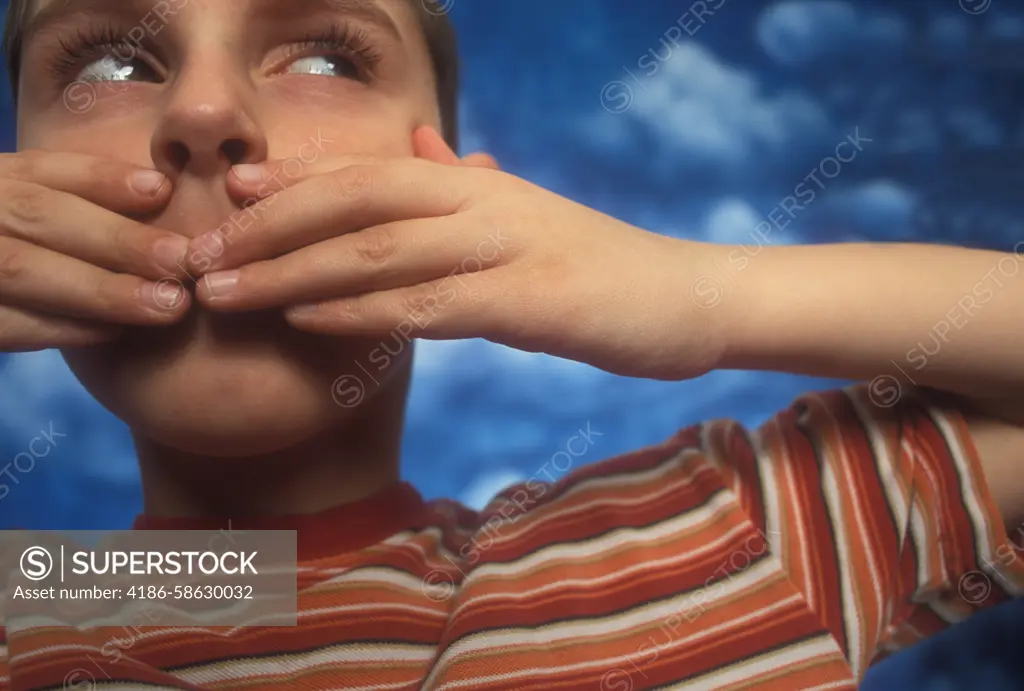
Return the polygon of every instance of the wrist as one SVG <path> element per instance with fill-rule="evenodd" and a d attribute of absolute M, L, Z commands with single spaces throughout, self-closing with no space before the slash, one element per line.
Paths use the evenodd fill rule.
<path fill-rule="evenodd" d="M 723 245 L 665 237 L 667 245 L 661 256 L 667 259 L 667 302 L 671 307 L 668 317 L 675 356 L 667 365 L 666 380 L 690 379 L 726 366 L 729 341 L 735 330 L 729 325 L 734 311 L 726 307 L 729 297 L 723 276 L 714 266 L 720 263 L 725 249 Z"/>

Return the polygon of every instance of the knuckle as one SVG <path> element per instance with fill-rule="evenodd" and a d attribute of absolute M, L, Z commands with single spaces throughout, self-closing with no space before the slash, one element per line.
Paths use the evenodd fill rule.
<path fill-rule="evenodd" d="M 351 207 L 360 208 L 368 202 L 375 185 L 374 172 L 371 166 L 363 164 L 355 164 L 334 173 L 330 177 L 333 195 L 344 201 Z"/>
<path fill-rule="evenodd" d="M 433 286 L 429 284 L 424 284 L 409 289 L 396 298 L 389 306 L 389 310 L 392 316 L 402 318 L 408 318 L 421 312 L 435 296 Z"/>
<path fill-rule="evenodd" d="M 368 318 L 372 312 L 372 307 L 370 301 L 373 297 L 367 296 L 344 300 L 342 300 L 330 305 L 329 311 L 332 322 L 341 325 L 359 325 L 364 323 Z"/>
<path fill-rule="evenodd" d="M 0 283 L 8 283 L 16 280 L 23 276 L 27 270 L 28 262 L 22 250 L 11 248 L 0 248 Z"/>
<path fill-rule="evenodd" d="M 15 179 L 26 180 L 32 180 L 37 177 L 43 156 L 42 152 L 38 150 L 25 150 L 17 153 L 12 154 L 9 160 L 9 175 Z"/>
<path fill-rule="evenodd" d="M 114 311 L 122 312 L 126 309 L 132 312 L 136 310 L 141 292 L 143 281 L 133 277 L 105 272 L 94 280 L 92 295 L 94 303 L 98 309 L 105 313 Z"/>
<path fill-rule="evenodd" d="M 148 235 L 143 229 L 135 227 L 135 225 L 119 224 L 110 230 L 110 246 L 116 260 L 123 268 L 131 268 L 147 266 L 151 263 L 144 242 Z"/>
<path fill-rule="evenodd" d="M 45 188 L 34 185 L 20 185 L 9 191 L 7 202 L 8 229 L 15 232 L 22 231 L 29 227 L 42 224 L 47 217 L 47 192 Z"/>
<path fill-rule="evenodd" d="M 354 250 L 357 260 L 363 263 L 367 263 L 377 266 L 385 265 L 396 254 L 397 244 L 394 235 L 390 230 L 378 227 L 364 230 L 354 234 Z"/>

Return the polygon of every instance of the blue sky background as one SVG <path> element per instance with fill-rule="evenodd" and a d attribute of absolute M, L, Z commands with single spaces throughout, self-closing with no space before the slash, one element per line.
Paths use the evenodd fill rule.
<path fill-rule="evenodd" d="M 832 178 L 791 224 L 762 241 L 774 244 L 848 240 L 916 240 L 1008 249 L 1024 238 L 1021 187 L 1024 165 L 1024 6 L 1004 0 L 789 0 L 727 0 L 703 25 L 679 0 L 520 0 L 516 3 L 453 0 L 465 64 L 462 106 L 464 148 L 491 151 L 511 172 L 642 227 L 680 237 L 757 245 L 753 231 L 841 142 L 858 132 L 863 149 Z M 577 363 L 515 351 L 481 341 L 418 343 L 404 454 L 404 473 L 427 497 L 452 496 L 477 507 L 505 484 L 533 477 L 581 426 L 603 433 L 578 462 L 587 463 L 664 440 L 676 430 L 701 419 L 724 416 L 755 426 L 807 389 L 835 386 L 837 382 L 768 373 L 718 372 L 690 382 L 666 383 L 616 377 Z M 128 430 L 89 398 L 55 352 L 0 357 L 0 467 L 6 466 L 41 431 L 52 428 L 66 436 L 31 468 L 7 467 L 8 494 L 0 499 L 0 528 L 118 528 L 128 526 L 142 502 Z M 1020 689 L 1009 674 L 1024 643 L 1024 608 L 1015 603 L 873 669 L 868 689 Z M 0 99 L 0 146 L 13 150 L 13 118 L 6 89 Z M 728 275 L 720 283 L 728 300 Z"/>

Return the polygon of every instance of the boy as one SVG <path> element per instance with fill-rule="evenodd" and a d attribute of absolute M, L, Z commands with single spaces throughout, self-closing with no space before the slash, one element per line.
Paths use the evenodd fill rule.
<path fill-rule="evenodd" d="M 297 530 L 304 582 L 298 628 L 188 629 L 148 627 L 122 645 L 122 631 L 47 629 L 10 632 L 2 681 L 8 688 L 277 688 L 442 689 L 853 688 L 872 660 L 1024 589 L 1024 567 L 1008 536 L 1024 517 L 1024 353 L 1024 288 L 1017 276 L 1024 242 L 1011 254 L 908 245 L 765 248 L 717 309 L 700 309 L 714 265 L 739 249 L 669 239 L 617 221 L 498 171 L 487 156 L 455 157 L 455 42 L 445 18 L 416 0 L 199 1 L 14 0 L 5 42 L 17 96 L 19 151 L 0 160 L 0 347 L 8 351 L 59 347 L 84 386 L 133 429 L 146 501 L 139 529 Z M 724 421 L 687 428 L 663 444 L 582 469 L 556 483 L 512 486 L 480 514 L 448 502 L 425 503 L 397 474 L 411 348 L 378 351 L 383 338 L 441 338 L 477 337 L 582 361 L 622 375 L 680 380 L 718 368 L 763 368 L 872 381 L 848 390 L 805 396 L 755 432 Z M 909 355 L 941 319 L 958 325 L 922 368 Z M 356 378 L 372 367 L 374 387 Z"/>

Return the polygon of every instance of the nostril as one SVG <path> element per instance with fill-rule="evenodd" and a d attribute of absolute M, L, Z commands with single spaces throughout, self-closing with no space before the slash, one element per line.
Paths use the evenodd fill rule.
<path fill-rule="evenodd" d="M 224 155 L 233 166 L 244 162 L 249 148 L 245 141 L 238 139 L 229 139 L 222 144 L 221 149 Z"/>
<path fill-rule="evenodd" d="M 168 146 L 167 153 L 174 170 L 183 170 L 188 163 L 191 157 L 187 146 L 180 142 L 171 142 Z"/>

